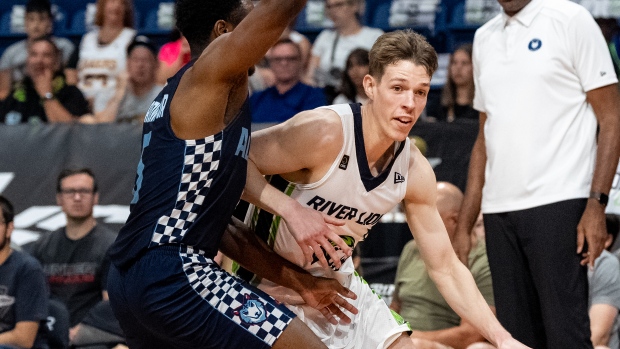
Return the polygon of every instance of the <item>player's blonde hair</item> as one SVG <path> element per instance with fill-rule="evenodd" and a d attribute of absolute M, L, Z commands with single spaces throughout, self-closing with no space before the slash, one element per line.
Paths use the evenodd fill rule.
<path fill-rule="evenodd" d="M 369 54 L 369 74 L 379 81 L 383 75 L 387 66 L 404 60 L 413 62 L 415 64 L 424 67 L 430 77 L 436 70 L 438 65 L 437 58 L 437 54 L 433 47 L 429 44 L 423 36 L 414 32 L 409 29 L 386 33 L 380 36 L 372 47 Z"/>

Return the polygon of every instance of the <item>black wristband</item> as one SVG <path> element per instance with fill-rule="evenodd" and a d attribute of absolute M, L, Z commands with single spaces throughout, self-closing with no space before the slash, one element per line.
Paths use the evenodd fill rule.
<path fill-rule="evenodd" d="M 607 194 L 600 192 L 595 192 L 591 191 L 589 195 L 589 199 L 594 199 L 598 201 L 602 206 L 606 206 L 608 203 L 609 198 Z"/>

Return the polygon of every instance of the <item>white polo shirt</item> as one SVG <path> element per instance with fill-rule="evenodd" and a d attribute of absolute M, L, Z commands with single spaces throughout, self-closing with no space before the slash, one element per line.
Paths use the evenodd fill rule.
<path fill-rule="evenodd" d="M 475 90 L 474 108 L 488 115 L 484 127 L 487 157 L 482 203 L 483 213 L 496 213 L 526 209 L 563 200 L 588 197 L 594 166 L 596 147 L 595 136 L 597 124 L 593 110 L 586 100 L 586 92 L 597 88 L 616 83 L 617 79 L 606 43 L 599 28 L 588 11 L 581 6 L 566 0 L 533 0 L 512 18 L 502 13 L 478 29 L 475 35 L 473 51 Z"/>

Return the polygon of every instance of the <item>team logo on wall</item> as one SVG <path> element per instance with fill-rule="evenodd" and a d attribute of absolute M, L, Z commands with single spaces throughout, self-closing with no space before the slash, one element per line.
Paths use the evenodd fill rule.
<path fill-rule="evenodd" d="M 528 45 L 528 49 L 531 51 L 536 51 L 541 48 L 542 44 L 542 41 L 539 39 L 535 38 L 531 40 Z"/>
<path fill-rule="evenodd" d="M 234 314 L 240 317 L 241 321 L 247 324 L 260 324 L 266 320 L 267 314 L 263 303 L 259 299 L 251 297 L 249 294 L 245 294 L 244 303 L 239 307 L 234 310 Z"/>

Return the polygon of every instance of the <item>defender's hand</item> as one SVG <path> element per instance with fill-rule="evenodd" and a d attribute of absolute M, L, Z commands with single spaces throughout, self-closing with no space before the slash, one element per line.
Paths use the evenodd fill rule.
<path fill-rule="evenodd" d="M 305 286 L 301 290 L 297 290 L 307 305 L 320 311 L 327 320 L 334 325 L 338 324 L 336 317 L 346 323 L 351 323 L 351 318 L 345 314 L 343 309 L 353 314 L 357 314 L 358 310 L 344 298 L 355 299 L 358 297 L 354 293 L 340 284 L 337 280 L 313 276 L 309 275 L 307 280 L 304 282 Z"/>

